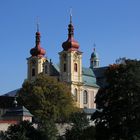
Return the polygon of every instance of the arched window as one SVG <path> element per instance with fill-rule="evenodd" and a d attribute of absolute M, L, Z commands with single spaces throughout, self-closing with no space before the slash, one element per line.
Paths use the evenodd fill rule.
<path fill-rule="evenodd" d="M 78 97 L 77 89 L 75 87 L 74 94 L 74 98 L 77 103 Z"/>
<path fill-rule="evenodd" d="M 86 90 L 83 92 L 83 103 L 86 104 L 88 103 L 88 94 Z"/>
<path fill-rule="evenodd" d="M 96 60 L 95 62 L 94 60 L 94 66 L 98 65 L 97 64 Z"/>
<path fill-rule="evenodd" d="M 35 68 L 32 68 L 32 77 L 35 76 Z"/>
<path fill-rule="evenodd" d="M 66 72 L 66 63 L 64 63 L 63 71 Z"/>
<path fill-rule="evenodd" d="M 77 72 L 77 63 L 74 63 L 74 71 Z"/>

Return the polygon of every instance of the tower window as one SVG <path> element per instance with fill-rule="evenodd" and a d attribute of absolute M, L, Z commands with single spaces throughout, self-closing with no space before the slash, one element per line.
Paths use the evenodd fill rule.
<path fill-rule="evenodd" d="M 84 91 L 83 96 L 83 103 L 86 104 L 88 103 L 88 95 L 87 91 Z"/>
<path fill-rule="evenodd" d="M 32 68 L 32 76 L 35 76 L 35 68 Z"/>
<path fill-rule="evenodd" d="M 77 72 L 77 63 L 74 63 L 74 71 Z"/>
<path fill-rule="evenodd" d="M 63 56 L 64 61 L 66 61 L 67 55 L 65 53 Z"/>
<path fill-rule="evenodd" d="M 74 91 L 74 98 L 77 103 L 78 98 L 77 95 L 78 97 L 77 90 L 76 88 Z"/>
<path fill-rule="evenodd" d="M 63 71 L 66 72 L 66 63 L 64 63 Z"/>
<path fill-rule="evenodd" d="M 97 65 L 95 60 L 94 62 L 94 66 L 96 66 Z"/>

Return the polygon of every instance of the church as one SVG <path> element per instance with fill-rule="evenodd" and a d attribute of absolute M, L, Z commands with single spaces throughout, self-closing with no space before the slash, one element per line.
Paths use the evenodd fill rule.
<path fill-rule="evenodd" d="M 49 61 L 45 56 L 45 49 L 42 48 L 40 42 L 40 37 L 41 35 L 39 31 L 39 27 L 37 27 L 35 46 L 34 48 L 31 48 L 30 52 L 31 56 L 27 59 L 28 68 L 28 72 L 27 79 L 30 80 L 34 80 L 39 73 L 43 73 L 49 76 L 51 76 L 55 77 L 60 81 L 65 82 L 70 86 L 71 92 L 73 96 L 76 103 L 77 107 L 82 108 L 96 108 L 96 106 L 94 102 L 99 86 L 96 81 L 96 77 L 94 73 L 94 69 L 99 67 L 99 59 L 97 54 L 94 48 L 94 52 L 91 54 L 90 61 L 90 67 L 86 68 L 82 66 L 82 52 L 80 51 L 80 47 L 78 43 L 74 38 L 74 27 L 72 21 L 72 16 L 70 16 L 70 22 L 68 26 L 68 37 L 66 41 L 62 43 L 62 50 L 58 53 L 59 55 L 59 66 L 53 64 L 50 59 Z"/>
<path fill-rule="evenodd" d="M 62 47 L 59 53 L 58 52 L 59 58 L 59 65 L 55 65 L 51 60 L 46 57 L 46 51 L 45 49 L 41 47 L 41 34 L 39 31 L 39 26 L 37 23 L 37 31 L 35 35 L 35 47 L 31 48 L 30 51 L 30 55 L 27 59 L 27 80 L 31 81 L 35 80 L 38 74 L 43 73 L 49 76 L 55 77 L 58 81 L 63 82 L 64 82 L 70 87 L 71 93 L 77 107 L 83 109 L 87 116 L 87 118 L 90 118 L 93 113 L 95 112 L 96 108 L 95 100 L 97 92 L 98 92 L 99 88 L 107 86 L 106 85 L 106 81 L 104 73 L 107 68 L 108 67 L 100 67 L 99 64 L 99 58 L 97 53 L 94 47 L 94 51 L 90 54 L 90 63 L 89 67 L 83 67 L 82 65 L 82 61 L 83 57 L 82 56 L 83 52 L 80 51 L 80 46 L 78 42 L 74 39 L 74 27 L 72 21 L 72 17 L 70 14 L 70 22 L 68 26 L 68 36 L 67 40 L 62 43 Z M 21 120 L 27 120 L 32 121 L 32 117 L 33 115 L 23 106 L 17 106 L 16 98 L 18 94 L 19 89 L 17 89 L 0 96 L 0 130 L 5 130 L 7 129 L 9 125 L 20 122 L 18 121 Z M 15 107 L 15 103 L 16 101 L 16 105 Z"/>
<path fill-rule="evenodd" d="M 68 26 L 68 36 L 67 40 L 62 43 L 62 47 L 60 52 L 58 53 L 59 57 L 59 65 L 55 65 L 52 61 L 45 56 L 46 55 L 46 51 L 45 49 L 41 47 L 41 34 L 39 31 L 39 26 L 37 23 L 37 31 L 35 35 L 35 47 L 31 48 L 30 51 L 30 55 L 27 59 L 27 79 L 31 81 L 35 80 L 37 75 L 41 73 L 57 78 L 58 80 L 59 81 L 67 83 L 71 90 L 71 93 L 73 97 L 77 107 L 82 108 L 89 109 L 94 109 L 96 108 L 95 99 L 97 93 L 100 87 L 104 87 L 106 82 L 105 83 L 104 71 L 105 71 L 107 67 L 99 67 L 99 58 L 97 53 L 94 47 L 94 51 L 90 54 L 90 63 L 89 67 L 83 67 L 82 64 L 82 56 L 83 52 L 80 51 L 80 47 L 78 42 L 74 39 L 74 27 L 72 21 L 72 15 L 70 15 L 70 22 Z M 5 94 L 4 96 L 7 96 L 12 97 L 17 95 L 18 89 Z"/>

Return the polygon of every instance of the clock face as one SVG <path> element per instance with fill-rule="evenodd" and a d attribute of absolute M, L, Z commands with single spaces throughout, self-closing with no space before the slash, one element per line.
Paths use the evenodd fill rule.
<path fill-rule="evenodd" d="M 77 58 L 77 54 L 75 52 L 74 57 L 75 61 Z"/>
<path fill-rule="evenodd" d="M 78 57 L 77 53 L 75 53 L 74 56 L 73 56 L 75 61 L 79 59 L 79 55 Z"/>

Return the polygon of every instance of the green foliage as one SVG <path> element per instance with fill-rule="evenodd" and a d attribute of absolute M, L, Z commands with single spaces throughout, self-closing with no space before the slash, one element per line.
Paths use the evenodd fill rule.
<path fill-rule="evenodd" d="M 42 132 L 43 135 L 41 135 L 45 138 L 47 138 L 47 140 L 56 140 L 57 138 L 57 131 L 56 127 L 55 122 L 50 119 L 51 120 L 46 120 L 44 119 L 40 121 L 38 129 Z"/>
<path fill-rule="evenodd" d="M 75 112 L 71 114 L 70 119 L 71 125 L 76 128 L 80 130 L 84 129 L 85 127 L 89 126 L 89 119 L 87 119 L 86 114 L 83 112 Z"/>
<path fill-rule="evenodd" d="M 116 64 L 109 66 L 108 71 L 107 69 L 106 74 L 108 85 L 106 88 L 99 90 L 99 91 L 96 98 L 96 103 L 98 104 L 98 108 L 104 110 L 97 111 L 92 117 L 93 120 L 95 120 L 96 126 L 96 132 L 97 130 L 96 136 L 97 140 L 135 140 L 140 134 L 140 101 L 140 61 L 132 60 L 126 60 L 124 64 L 116 65 Z"/>
<path fill-rule="evenodd" d="M 8 130 L 7 131 L 3 133 L 3 135 L 1 139 L 3 140 L 45 140 L 46 138 L 44 139 L 44 137 L 42 137 L 43 133 L 35 129 L 30 122 L 26 121 L 25 121 L 21 122 L 21 123 L 9 126 Z"/>
<path fill-rule="evenodd" d="M 72 99 L 70 90 L 66 84 L 64 83 L 59 82 L 54 78 L 46 76 L 47 75 L 40 74 L 36 79 L 36 80 L 32 82 L 28 81 L 25 81 L 20 91 L 19 92 L 19 96 L 24 105 L 37 117 L 38 117 L 41 119 L 45 118 L 45 119 L 49 120 L 51 119 L 55 121 L 56 120 L 62 121 L 69 116 L 69 114 L 75 110 L 73 99 Z"/>
<path fill-rule="evenodd" d="M 65 133 L 66 140 L 94 140 L 95 131 L 94 127 L 89 127 L 89 120 L 87 118 L 85 113 L 81 112 L 75 112 L 77 113 L 73 113 L 70 118 L 71 125 L 72 127 L 71 129 L 67 129 L 66 134 Z"/>
<path fill-rule="evenodd" d="M 95 127 L 93 126 L 88 126 L 88 127 L 84 129 L 80 138 L 80 140 L 95 140 L 95 135 L 96 131 L 95 133 Z"/>
<path fill-rule="evenodd" d="M 73 99 L 69 88 L 65 83 L 58 82 L 57 79 L 51 77 L 45 76 L 47 75 L 39 74 L 35 81 L 25 81 L 22 86 L 21 90 L 19 92 L 19 99 L 25 106 L 25 107 L 29 109 L 34 116 L 35 119 L 38 124 L 39 129 L 43 132 L 45 137 L 47 136 L 48 138 L 48 140 L 54 140 L 56 139 L 57 131 L 55 123 L 56 121 L 59 122 L 63 122 L 67 120 L 68 120 L 69 116 L 71 113 L 76 111 L 77 110 L 74 105 Z"/>
<path fill-rule="evenodd" d="M 66 140 L 95 140 L 95 128 L 93 126 L 90 126 L 86 127 L 81 130 L 77 129 L 74 127 L 70 130 L 67 130 L 66 135 Z"/>
<path fill-rule="evenodd" d="M 0 131 L 0 140 L 6 140 L 6 135 L 4 131 Z"/>

